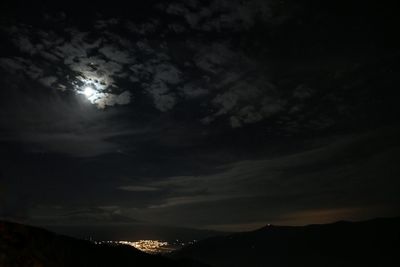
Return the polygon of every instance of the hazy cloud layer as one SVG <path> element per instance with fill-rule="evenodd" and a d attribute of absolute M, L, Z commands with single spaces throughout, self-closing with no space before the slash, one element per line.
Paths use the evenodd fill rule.
<path fill-rule="evenodd" d="M 397 186 L 396 177 L 400 170 L 390 163 L 399 150 L 399 144 L 393 138 L 397 130 L 386 132 L 379 131 L 362 135 L 348 136 L 320 147 L 306 151 L 272 159 L 242 161 L 220 167 L 220 172 L 210 175 L 171 177 L 155 182 L 147 183 L 143 186 L 160 190 L 169 190 L 169 195 L 154 195 L 156 203 L 149 203 L 149 208 L 142 211 L 149 219 L 155 217 L 171 220 L 178 214 L 192 214 L 188 217 L 182 216 L 187 224 L 198 226 L 204 223 L 215 226 L 223 225 L 228 221 L 232 224 L 245 225 L 262 218 L 259 227 L 269 221 L 275 223 L 287 223 L 291 220 L 300 223 L 307 223 L 313 213 L 321 212 L 320 223 L 337 219 L 345 215 L 344 209 L 357 210 L 357 215 L 367 218 L 378 212 L 379 207 L 389 214 L 395 214 L 397 197 L 393 186 Z M 383 181 L 380 175 L 381 171 L 391 166 Z M 215 216 L 204 215 L 212 212 Z M 362 148 L 368 152 L 360 152 Z"/>

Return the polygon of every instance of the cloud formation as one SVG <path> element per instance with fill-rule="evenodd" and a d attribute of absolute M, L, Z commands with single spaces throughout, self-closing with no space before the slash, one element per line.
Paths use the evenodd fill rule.
<path fill-rule="evenodd" d="M 203 39 L 197 31 L 216 32 L 225 31 L 248 30 L 261 18 L 261 23 L 269 23 L 275 19 L 270 12 L 272 2 L 264 1 L 236 1 L 232 3 L 218 0 L 201 7 L 199 2 L 174 2 L 162 7 L 156 4 L 156 8 L 164 8 L 169 20 L 176 16 L 183 18 L 187 25 L 175 24 L 169 28 L 161 27 L 163 22 L 156 18 L 149 18 L 144 21 L 135 23 L 126 19 L 98 18 L 91 21 L 97 31 L 84 31 L 64 18 L 53 18 L 55 24 L 68 24 L 64 31 L 56 27 L 47 30 L 21 23 L 3 30 L 21 53 L 19 56 L 4 57 L 0 59 L 0 64 L 5 70 L 14 74 L 26 75 L 46 87 L 81 94 L 86 86 L 94 87 L 96 93 L 87 98 L 100 109 L 116 105 L 127 105 L 134 101 L 136 95 L 145 94 L 152 99 L 154 108 L 161 112 L 173 111 L 178 104 L 202 98 L 210 101 L 208 109 L 200 108 L 205 111 L 199 121 L 208 124 L 221 117 L 233 128 L 258 122 L 284 109 L 282 100 L 274 87 L 264 74 L 264 70 L 258 70 L 259 63 L 257 59 L 248 55 L 240 49 L 234 49 L 231 40 Z M 188 29 L 193 33 L 187 41 L 175 41 L 170 34 L 184 34 Z M 129 31 L 121 33 L 116 31 L 116 27 Z M 154 33 L 159 36 L 156 40 L 147 38 L 154 38 Z M 30 60 L 31 56 L 35 56 L 35 61 Z"/>

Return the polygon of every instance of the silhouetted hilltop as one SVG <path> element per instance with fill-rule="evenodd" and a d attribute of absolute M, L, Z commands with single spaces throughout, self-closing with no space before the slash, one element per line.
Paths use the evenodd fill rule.
<path fill-rule="evenodd" d="M 160 256 L 146 254 L 130 246 L 117 245 L 97 245 L 91 242 L 72 238 L 56 234 L 39 228 L 8 222 L 0 222 L 0 267 L 30 267 L 37 266 L 44 267 L 83 266 L 87 267 L 92 266 L 102 266 L 106 267 L 121 266 L 168 266 L 172 267 L 179 266 L 206 266 L 189 261 L 176 261 Z"/>
<path fill-rule="evenodd" d="M 223 266 L 242 266 L 246 267 L 257 266 L 266 266 L 270 267 L 283 266 L 352 266 L 400 266 L 400 218 L 378 219 L 362 222 L 340 222 L 323 225 L 312 225 L 300 227 L 278 226 L 267 226 L 255 231 L 234 234 L 207 239 L 172 253 L 172 258 L 189 258 L 198 260 L 218 267 Z"/>

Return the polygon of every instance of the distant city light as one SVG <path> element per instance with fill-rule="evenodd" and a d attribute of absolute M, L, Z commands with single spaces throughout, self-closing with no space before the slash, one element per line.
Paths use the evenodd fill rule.
<path fill-rule="evenodd" d="M 120 244 L 129 245 L 134 247 L 142 251 L 149 253 L 158 253 L 163 251 L 169 244 L 170 243 L 166 242 L 155 240 L 140 240 L 135 242 L 125 241 L 119 241 Z"/>
<path fill-rule="evenodd" d="M 197 241 L 196 240 L 190 241 L 186 243 L 179 240 L 176 240 L 171 243 L 169 242 L 157 240 L 140 240 L 136 241 L 94 241 L 95 244 L 99 244 L 124 245 L 128 245 L 147 253 L 152 254 L 167 253 L 183 247 L 187 245 L 193 244 Z"/>

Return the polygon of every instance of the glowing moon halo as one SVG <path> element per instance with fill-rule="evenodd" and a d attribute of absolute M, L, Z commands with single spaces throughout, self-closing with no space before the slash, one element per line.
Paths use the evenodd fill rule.
<path fill-rule="evenodd" d="M 85 96 L 89 98 L 90 97 L 96 93 L 96 92 L 92 87 L 88 86 L 84 88 L 82 92 Z"/>

